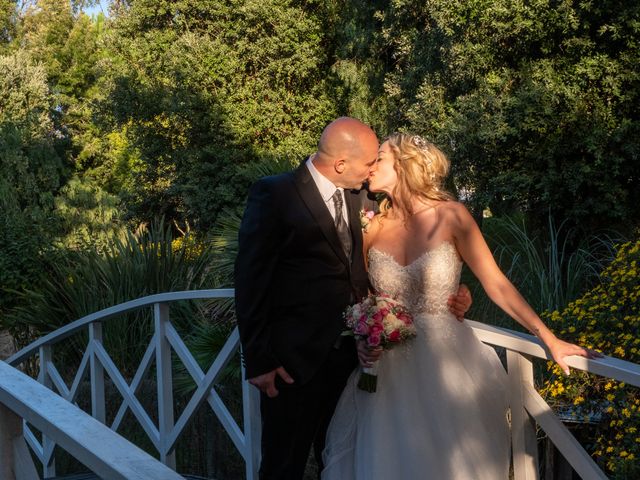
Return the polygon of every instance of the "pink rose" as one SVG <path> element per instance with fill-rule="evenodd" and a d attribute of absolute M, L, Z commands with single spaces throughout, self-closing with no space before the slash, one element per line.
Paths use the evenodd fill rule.
<path fill-rule="evenodd" d="M 389 341 L 394 342 L 396 342 L 400 340 L 400 334 L 399 330 L 395 330 L 389 334 Z"/>
<path fill-rule="evenodd" d="M 380 334 L 372 334 L 368 337 L 367 341 L 368 345 L 372 347 L 375 347 L 380 345 L 381 338 Z"/>
<path fill-rule="evenodd" d="M 357 335 L 366 335 L 368 332 L 368 327 L 365 321 L 360 320 L 357 324 L 353 332 Z"/>
<path fill-rule="evenodd" d="M 383 328 L 382 324 L 378 323 L 376 323 L 370 327 L 370 334 L 375 335 L 380 335 L 383 330 Z"/>

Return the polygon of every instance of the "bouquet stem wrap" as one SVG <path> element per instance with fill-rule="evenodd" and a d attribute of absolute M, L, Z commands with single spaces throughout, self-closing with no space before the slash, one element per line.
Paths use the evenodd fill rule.
<path fill-rule="evenodd" d="M 378 368 L 378 361 L 372 363 L 372 367 L 363 367 L 357 386 L 362 390 L 371 393 L 375 392 L 377 388 Z"/>
<path fill-rule="evenodd" d="M 375 348 L 390 349 L 414 337 L 416 333 L 412 316 L 402 304 L 387 295 L 372 293 L 358 303 L 347 308 L 343 315 L 349 330 L 342 334 L 353 335 L 357 340 L 365 341 L 368 348 Z M 377 361 L 371 367 L 363 368 L 358 383 L 359 388 L 368 392 L 375 392 L 377 387 Z"/>

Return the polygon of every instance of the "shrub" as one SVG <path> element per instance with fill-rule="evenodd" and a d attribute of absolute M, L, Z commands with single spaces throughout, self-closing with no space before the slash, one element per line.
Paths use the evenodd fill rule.
<path fill-rule="evenodd" d="M 54 261 L 41 266 L 48 276 L 38 290 L 16 292 L 21 305 L 2 318 L 0 326 L 9 330 L 21 346 L 84 316 L 121 303 L 157 293 L 215 287 L 215 275 L 211 267 L 214 254 L 210 248 L 200 245 L 190 238 L 174 241 L 170 228 L 161 223 L 148 228 L 141 228 L 137 233 L 127 232 L 119 238 L 115 238 L 103 252 L 97 247 L 79 251 L 68 251 Z M 105 327 L 105 344 L 117 365 L 134 368 L 145 349 L 152 329 L 151 309 L 147 308 L 125 314 L 108 322 Z M 204 314 L 191 302 L 177 302 L 172 305 L 172 320 L 178 329 L 190 331 L 195 318 Z M 76 355 L 84 350 L 84 337 L 78 334 L 57 348 L 65 359 L 65 365 Z"/>
<path fill-rule="evenodd" d="M 614 245 L 619 235 L 614 232 L 595 234 L 575 240 L 579 237 L 577 230 L 567 227 L 564 221 L 558 227 L 550 214 L 547 219 L 548 225 L 546 231 L 534 234 L 521 217 L 493 217 L 485 219 L 483 223 L 483 233 L 486 237 L 495 258 L 500 267 L 535 311 L 553 310 L 563 307 L 599 282 L 599 274 L 614 257 Z M 477 280 L 466 272 L 464 279 L 471 287 L 474 300 L 469 316 L 491 324 L 509 328 L 519 328 L 515 322 L 490 300 Z"/>
<path fill-rule="evenodd" d="M 600 275 L 601 283 L 560 311 L 548 311 L 542 317 L 556 333 L 563 338 L 631 362 L 640 363 L 640 278 L 638 274 L 640 267 L 640 240 L 619 245 L 616 257 Z M 591 452 L 595 459 L 615 479 L 640 478 L 640 389 L 628 386 L 623 383 L 577 371 L 567 378 L 553 362 L 549 362 L 550 377 L 545 382 L 541 392 L 551 404 L 558 408 L 570 411 L 577 420 L 598 421 L 595 440 Z"/>

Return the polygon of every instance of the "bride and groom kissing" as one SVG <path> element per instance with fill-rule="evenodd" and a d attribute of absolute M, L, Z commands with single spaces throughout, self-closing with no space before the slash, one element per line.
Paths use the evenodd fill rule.
<path fill-rule="evenodd" d="M 262 444 L 261 479 L 302 479 L 312 446 L 324 479 L 508 479 L 509 437 L 504 371 L 494 350 L 480 342 L 462 319 L 472 302 L 467 289 L 458 285 L 463 260 L 495 303 L 544 342 L 555 360 L 568 372 L 564 357 L 571 355 L 594 356 L 593 352 L 557 339 L 499 270 L 471 214 L 442 188 L 450 162 L 438 148 L 417 135 L 393 134 L 379 146 L 375 132 L 358 120 L 342 116 L 323 130 L 316 152 L 292 172 L 260 179 L 251 187 L 240 230 L 235 274 L 236 310 L 247 380 L 261 390 Z M 370 290 L 389 295 L 404 304 L 413 316 L 417 336 L 398 348 L 382 353 L 344 335 L 343 311 L 369 294 Z M 368 366 L 379 358 L 379 387 L 374 394 L 357 389 L 358 365 Z M 370 192 L 386 194 L 377 214 L 362 232 L 360 211 L 374 207 L 362 185 L 367 180 Z"/>

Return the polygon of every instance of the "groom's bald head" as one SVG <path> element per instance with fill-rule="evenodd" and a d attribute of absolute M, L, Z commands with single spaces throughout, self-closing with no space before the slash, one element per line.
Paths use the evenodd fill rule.
<path fill-rule="evenodd" d="M 362 152 L 366 148 L 368 143 L 377 142 L 377 137 L 371 128 L 355 118 L 347 117 L 340 117 L 329 124 L 323 131 L 318 146 L 318 154 L 322 157 L 327 157 L 334 158 L 341 155 L 358 154 Z"/>
<path fill-rule="evenodd" d="M 366 179 L 375 162 L 378 148 L 378 140 L 374 131 L 368 126 L 356 119 L 348 117 L 341 117 L 330 123 L 324 130 L 318 144 L 318 149 L 313 160 L 314 165 L 320 172 L 337 186 L 347 188 L 359 188 Z"/>

